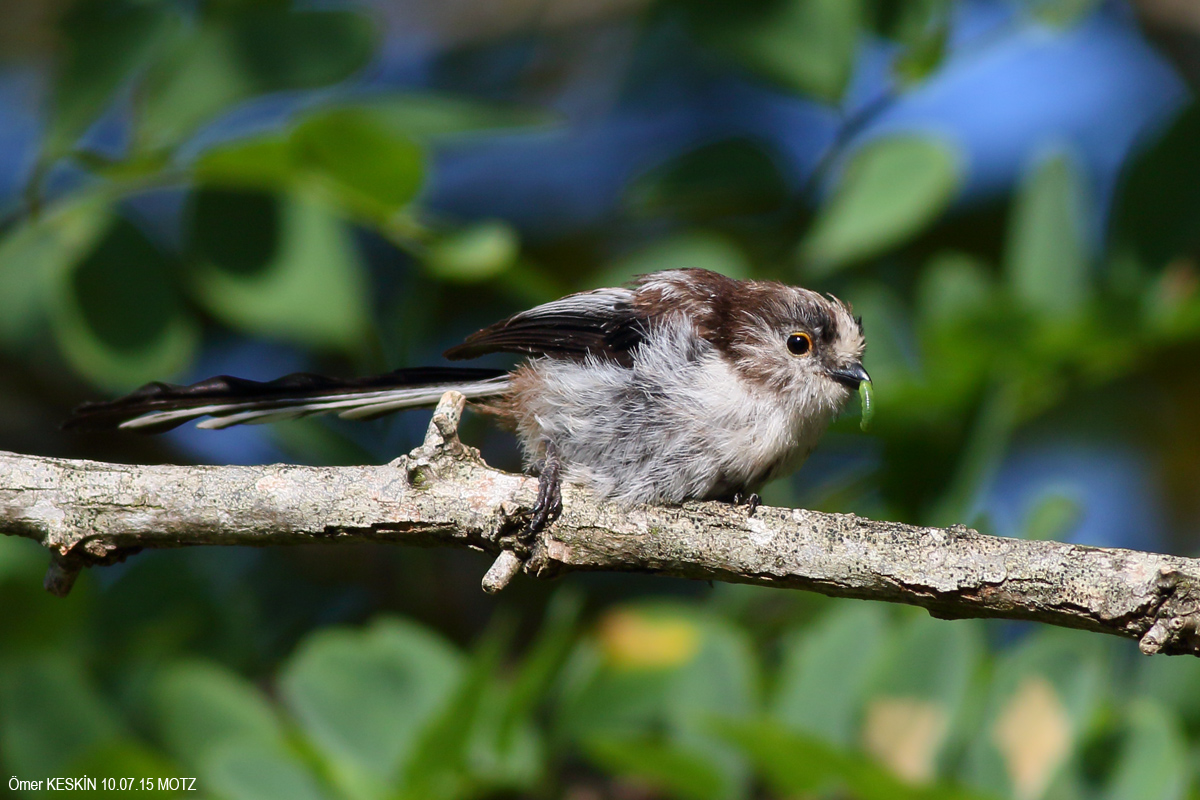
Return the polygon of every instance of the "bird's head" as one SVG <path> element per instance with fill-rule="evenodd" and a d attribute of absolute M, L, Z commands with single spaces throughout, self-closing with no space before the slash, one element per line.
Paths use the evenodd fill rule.
<path fill-rule="evenodd" d="M 680 269 L 651 274 L 640 278 L 635 305 L 650 316 L 676 314 L 684 316 L 697 336 L 714 346 L 730 363 L 737 374 L 750 384 L 774 392 L 801 418 L 816 417 L 829 418 L 841 411 L 855 390 L 869 378 L 862 364 L 865 342 L 861 319 L 854 317 L 849 306 L 833 296 L 773 281 L 738 280 L 703 269 Z"/>
<path fill-rule="evenodd" d="M 835 297 L 775 282 L 740 281 L 739 291 L 726 308 L 728 332 L 723 342 L 736 368 L 745 378 L 780 393 L 786 401 L 812 411 L 839 413 L 851 396 L 869 377 L 862 364 L 865 342 L 861 318 L 854 317 L 849 307 Z"/>

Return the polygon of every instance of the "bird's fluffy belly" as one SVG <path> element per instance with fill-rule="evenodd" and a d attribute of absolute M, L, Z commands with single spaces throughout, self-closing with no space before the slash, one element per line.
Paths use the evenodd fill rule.
<path fill-rule="evenodd" d="M 748 385 L 717 352 L 704 350 L 685 360 L 669 353 L 670 341 L 660 341 L 657 348 L 643 348 L 631 368 L 609 363 L 542 359 L 530 363 L 513 388 L 521 397 L 517 429 L 530 462 L 540 457 L 546 439 L 556 442 L 567 480 L 589 486 L 599 496 L 625 503 L 674 503 L 689 499 L 725 498 L 737 491 L 752 490 L 786 466 L 796 467 L 807 455 L 829 421 L 829 413 L 804 414 L 804 409 L 786 406 L 771 391 Z"/>

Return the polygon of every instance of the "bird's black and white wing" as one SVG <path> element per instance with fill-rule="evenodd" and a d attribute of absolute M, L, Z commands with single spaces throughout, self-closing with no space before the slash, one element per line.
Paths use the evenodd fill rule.
<path fill-rule="evenodd" d="M 490 353 L 505 352 L 537 356 L 545 355 L 572 358 L 593 357 L 627 363 L 647 333 L 648 317 L 634 306 L 635 290 L 627 288 L 606 288 L 570 295 L 517 314 L 481 330 L 467 338 L 463 343 L 446 351 L 445 356 L 453 360 L 471 358 Z"/>

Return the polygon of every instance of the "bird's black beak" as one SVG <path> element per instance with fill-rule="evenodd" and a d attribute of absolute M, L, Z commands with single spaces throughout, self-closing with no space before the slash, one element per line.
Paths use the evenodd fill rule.
<path fill-rule="evenodd" d="M 831 370 L 829 374 L 832 379 L 846 386 L 852 390 L 857 390 L 861 383 L 870 381 L 870 376 L 859 362 L 855 362 L 847 366 Z"/>

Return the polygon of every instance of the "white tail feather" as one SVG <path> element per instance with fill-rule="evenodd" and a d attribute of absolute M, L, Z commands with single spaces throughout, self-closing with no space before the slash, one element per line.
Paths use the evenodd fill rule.
<path fill-rule="evenodd" d="M 190 408 L 151 412 L 119 424 L 121 429 L 135 429 L 207 416 L 212 417 L 196 424 L 199 429 L 221 429 L 242 424 L 257 424 L 297 418 L 310 415 L 338 412 L 342 418 L 353 419 L 375 416 L 408 408 L 434 405 L 446 391 L 458 391 L 470 399 L 500 395 L 508 388 L 509 377 L 505 375 L 478 381 L 438 384 L 354 393 L 342 392 L 325 396 L 218 403 Z"/>

